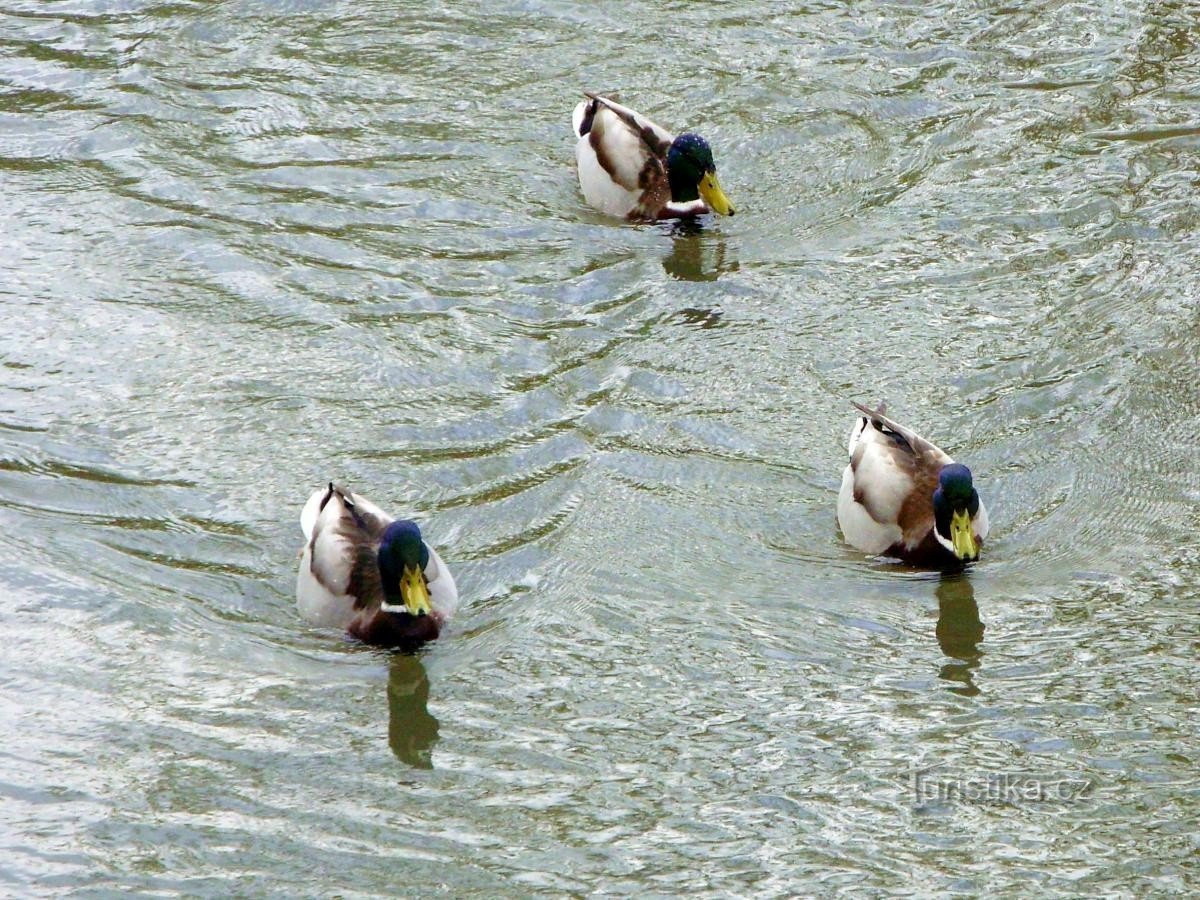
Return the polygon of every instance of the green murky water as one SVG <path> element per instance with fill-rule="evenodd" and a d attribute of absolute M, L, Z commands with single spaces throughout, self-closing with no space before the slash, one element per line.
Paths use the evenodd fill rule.
<path fill-rule="evenodd" d="M 0 882 L 8 893 L 250 894 L 801 893 L 1126 894 L 1197 889 L 1197 591 L 1200 586 L 1200 296 L 1200 10 L 1184 2 L 666 3 L 143 2 L 7 0 L 0 5 L 0 610 Z M 292 598 L 300 503 L 331 476 L 417 518 L 454 567 L 465 604 L 445 639 L 418 658 L 387 658 L 300 623 Z M 945 580 L 866 560 L 839 542 L 833 515 L 851 399 L 878 400 L 972 466 L 992 513 L 993 538 L 969 579 Z M 699 230 L 620 226 L 584 208 L 573 176 L 569 113 L 583 88 L 610 90 L 669 127 L 691 126 L 710 138 L 738 216 Z M 970 781 L 1012 775 L 1087 783 L 1084 797 L 993 802 L 970 794 Z"/>

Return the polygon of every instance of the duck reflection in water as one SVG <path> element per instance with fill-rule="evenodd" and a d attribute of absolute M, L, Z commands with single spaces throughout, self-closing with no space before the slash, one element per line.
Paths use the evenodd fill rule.
<path fill-rule="evenodd" d="M 695 220 L 680 219 L 672 223 L 670 230 L 673 246 L 671 253 L 663 259 L 664 270 L 671 276 L 681 280 L 696 282 L 715 281 L 723 274 L 739 270 L 739 263 L 735 260 L 727 262 L 727 246 L 724 237 L 704 230 L 703 226 Z"/>
<path fill-rule="evenodd" d="M 939 677 L 948 681 L 958 682 L 960 686 L 949 689 L 969 697 L 981 692 L 973 681 L 972 672 L 979 666 L 982 653 L 977 646 L 983 639 L 985 627 L 980 619 L 972 583 L 965 573 L 947 573 L 941 577 L 936 591 L 939 607 L 936 635 L 938 643 L 944 655 L 959 661 L 941 666 Z"/>
<path fill-rule="evenodd" d="M 416 768 L 433 769 L 431 751 L 438 739 L 439 721 L 428 712 L 429 679 L 422 661 L 418 656 L 397 654 L 391 657 L 387 692 L 389 711 L 388 742 L 395 756 L 403 762 Z"/>

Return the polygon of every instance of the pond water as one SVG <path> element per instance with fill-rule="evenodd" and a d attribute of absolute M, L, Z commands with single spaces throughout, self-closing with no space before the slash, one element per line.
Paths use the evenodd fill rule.
<path fill-rule="evenodd" d="M 1116 895 L 1197 890 L 1197 594 L 1200 589 L 1200 297 L 1200 12 L 1187 2 L 671 3 L 0 0 L 0 585 L 1 883 L 9 893 L 378 895 L 883 893 Z M 465 603 L 443 639 L 415 658 L 371 652 L 298 620 L 293 597 L 300 507 L 311 490 L 333 478 L 418 521 L 453 568 Z M 840 542 L 834 512 L 853 400 L 878 401 L 973 468 L 994 527 L 982 560 L 963 577 L 941 577 L 866 558 Z M 574 176 L 570 113 L 583 89 L 609 91 L 668 127 L 706 135 L 738 215 L 691 228 L 622 225 L 585 208 Z M 978 790 L 1014 778 L 1022 796 Z"/>

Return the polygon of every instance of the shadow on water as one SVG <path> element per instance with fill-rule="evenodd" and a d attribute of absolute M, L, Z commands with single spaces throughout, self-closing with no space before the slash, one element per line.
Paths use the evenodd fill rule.
<path fill-rule="evenodd" d="M 439 721 L 428 712 L 429 679 L 423 663 L 418 656 L 396 654 L 391 660 L 387 690 L 389 713 L 388 738 L 389 745 L 398 759 L 414 768 L 433 769 L 431 751 L 438 739 Z"/>
<path fill-rule="evenodd" d="M 982 653 L 977 646 L 983 639 L 985 627 L 981 621 L 972 583 L 964 573 L 944 574 L 936 590 L 939 607 L 939 615 L 936 627 L 936 636 L 943 655 L 959 661 L 941 666 L 939 678 L 960 684 L 951 691 L 968 696 L 977 695 L 980 691 L 971 674 L 979 666 Z"/>

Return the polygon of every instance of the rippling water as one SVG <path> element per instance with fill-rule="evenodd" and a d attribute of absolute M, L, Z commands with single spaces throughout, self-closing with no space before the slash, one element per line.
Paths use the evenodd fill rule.
<path fill-rule="evenodd" d="M 370 894 L 883 892 L 1120 894 L 1195 889 L 1200 485 L 1197 273 L 1200 269 L 1200 11 L 1185 2 L 736 4 L 277 2 L 0 1 L 0 521 L 1 653 L 0 879 L 12 893 Z M 300 504 L 331 476 L 418 520 L 454 567 L 466 604 L 445 638 L 419 657 L 386 657 L 299 622 L 292 597 Z M 972 466 L 993 514 L 993 539 L 969 577 L 941 579 L 866 560 L 840 543 L 833 514 L 852 399 L 878 400 Z M 582 88 L 609 90 L 666 125 L 705 133 L 740 215 L 696 229 L 621 226 L 585 209 L 574 178 L 568 116 Z M 1086 798 L 996 803 L 920 792 L 922 771 L 959 782 L 1003 772 L 1088 782 Z"/>

